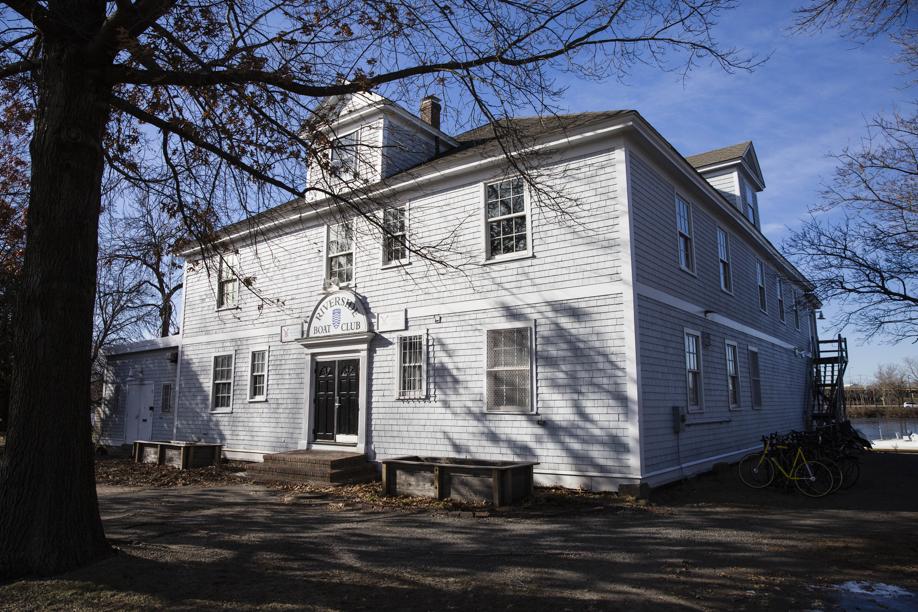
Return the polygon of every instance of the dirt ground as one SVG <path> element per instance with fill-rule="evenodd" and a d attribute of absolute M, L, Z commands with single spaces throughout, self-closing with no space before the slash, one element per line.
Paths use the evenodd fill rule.
<path fill-rule="evenodd" d="M 447 505 L 398 504 L 379 499 L 372 488 L 326 489 L 266 487 L 217 479 L 213 483 L 161 488 L 99 484 L 100 503 L 107 534 L 120 553 L 94 565 L 51 580 L 22 581 L 0 586 L 0 609 L 85 609 L 452 610 L 567 610 L 642 609 L 918 610 L 918 454 L 875 454 L 864 459 L 862 482 L 854 489 L 819 501 L 776 490 L 755 491 L 744 488 L 732 471 L 690 480 L 656 492 L 650 503 L 637 503 L 614 496 L 542 490 L 530 505 L 508 511 Z M 904 589 L 893 599 L 853 594 L 868 583 Z"/>

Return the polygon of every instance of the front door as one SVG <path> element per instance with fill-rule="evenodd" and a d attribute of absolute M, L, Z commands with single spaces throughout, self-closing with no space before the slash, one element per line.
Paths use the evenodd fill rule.
<path fill-rule="evenodd" d="M 315 423 L 314 436 L 316 440 L 322 440 L 349 443 L 357 443 L 359 408 L 359 359 L 342 359 L 340 360 L 317 361 L 315 372 Z"/>

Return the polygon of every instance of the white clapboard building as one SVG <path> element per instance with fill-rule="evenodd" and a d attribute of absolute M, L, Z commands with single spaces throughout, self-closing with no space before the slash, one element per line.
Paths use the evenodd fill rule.
<path fill-rule="evenodd" d="M 258 461 L 263 454 L 296 449 L 333 449 L 364 453 L 371 461 L 406 455 L 537 461 L 536 482 L 612 490 L 622 483 L 660 484 L 735 458 L 757 444 L 762 433 L 804 426 L 816 325 L 810 284 L 761 233 L 757 195 L 766 186 L 751 142 L 685 158 L 636 111 L 615 111 L 512 120 L 512 139 L 488 125 L 456 136 L 441 132 L 437 98 L 424 98 L 419 117 L 382 97 L 367 95 L 327 99 L 334 145 L 325 169 L 310 169 L 310 183 L 323 182 L 330 195 L 291 202 L 222 230 L 218 256 L 187 250 L 181 336 L 139 342 L 110 351 L 104 404 L 97 419 L 104 442 L 115 444 L 141 439 L 220 442 L 227 456 Z M 342 208 L 332 197 L 348 188 L 329 173 L 359 182 L 361 204 Z M 512 145 L 524 161 L 510 163 L 503 152 Z"/>

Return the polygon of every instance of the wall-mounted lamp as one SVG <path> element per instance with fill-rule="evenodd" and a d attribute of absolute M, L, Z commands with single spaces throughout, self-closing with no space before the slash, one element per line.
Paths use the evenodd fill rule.
<path fill-rule="evenodd" d="M 820 320 L 825 320 L 825 317 L 822 311 L 820 310 L 819 310 L 817 315 L 817 319 Z"/>

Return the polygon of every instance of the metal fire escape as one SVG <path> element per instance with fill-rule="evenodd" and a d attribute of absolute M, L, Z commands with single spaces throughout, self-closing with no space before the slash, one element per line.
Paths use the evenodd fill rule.
<path fill-rule="evenodd" d="M 846 406 L 844 384 L 844 375 L 848 361 L 847 340 L 840 335 L 836 338 L 818 341 L 818 352 L 813 361 L 814 391 L 812 411 L 812 419 L 814 423 L 824 423 L 828 421 L 846 419 Z"/>

